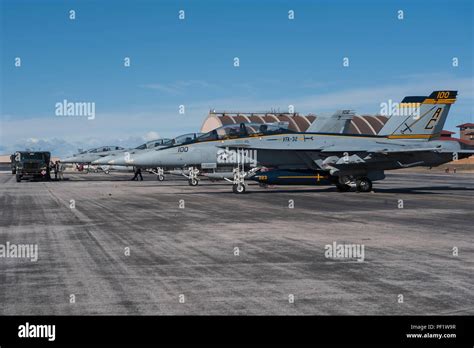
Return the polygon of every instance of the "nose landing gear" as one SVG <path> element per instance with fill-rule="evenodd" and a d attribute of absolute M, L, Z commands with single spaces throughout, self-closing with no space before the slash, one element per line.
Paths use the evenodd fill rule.
<path fill-rule="evenodd" d="M 154 172 L 157 176 L 157 180 L 160 181 L 164 181 L 165 179 L 164 172 L 163 168 L 159 167 L 157 167 L 156 170 L 156 172 Z"/>
<path fill-rule="evenodd" d="M 189 167 L 188 180 L 189 185 L 192 186 L 197 186 L 199 182 L 198 179 L 199 169 L 194 167 Z"/>

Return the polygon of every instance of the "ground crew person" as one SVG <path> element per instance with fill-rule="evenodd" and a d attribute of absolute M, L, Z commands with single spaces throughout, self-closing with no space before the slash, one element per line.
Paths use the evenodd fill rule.
<path fill-rule="evenodd" d="M 134 177 L 130 180 L 135 181 L 133 180 L 138 180 L 138 176 L 140 176 L 140 181 L 143 181 L 142 172 L 141 174 L 141 169 L 138 167 L 134 167 Z"/>
<path fill-rule="evenodd" d="M 63 180 L 64 179 L 63 174 L 65 168 L 64 164 L 59 161 L 57 162 L 59 163 L 58 168 L 59 180 Z"/>
<path fill-rule="evenodd" d="M 55 179 L 56 180 L 58 179 L 59 163 L 59 161 L 57 160 L 54 165 L 54 169 Z"/>

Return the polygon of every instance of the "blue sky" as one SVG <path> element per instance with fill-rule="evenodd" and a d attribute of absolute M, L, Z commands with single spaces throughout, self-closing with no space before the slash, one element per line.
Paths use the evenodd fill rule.
<path fill-rule="evenodd" d="M 341 108 L 353 108 L 359 113 L 376 114 L 380 109 L 380 103 L 391 99 L 398 102 L 405 95 L 423 95 L 439 89 L 459 89 L 459 99 L 452 109 L 445 128 L 455 131 L 456 124 L 473 121 L 473 2 L 469 0 L 443 1 L 319 1 L 130 1 L 43 1 L 1 0 L 1 111 L 0 153 L 14 151 L 19 146 L 47 147 L 59 154 L 81 147 L 108 144 L 134 145 L 157 134 L 169 137 L 190 131 L 198 131 L 209 109 L 247 111 L 286 110 L 291 103 L 299 113 L 329 113 Z M 55 104 L 64 100 L 95 102 L 96 118 L 63 118 L 55 116 Z M 131 67 L 123 67 L 123 57 L 131 57 Z M 14 67 L 14 57 L 21 57 L 22 67 Z M 240 68 L 233 67 L 233 57 L 240 57 Z M 178 20 L 178 10 L 185 10 L 185 20 Z M 295 20 L 288 20 L 288 10 L 295 10 Z M 349 57 L 350 67 L 342 67 L 343 57 Z M 76 20 L 69 20 L 70 9 L 76 10 Z M 404 10 L 404 20 L 397 19 L 397 10 Z M 452 67 L 452 57 L 459 58 L 459 67 Z M 180 115 L 177 108 L 185 104 L 186 114 Z"/>

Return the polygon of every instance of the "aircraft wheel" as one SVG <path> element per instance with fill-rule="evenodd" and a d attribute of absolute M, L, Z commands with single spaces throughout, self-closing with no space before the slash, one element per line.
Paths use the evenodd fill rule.
<path fill-rule="evenodd" d="M 16 182 L 21 182 L 21 177 L 17 172 L 16 177 Z"/>
<path fill-rule="evenodd" d="M 165 179 L 164 175 L 157 175 L 157 180 L 160 181 L 164 181 Z M 191 182 L 190 184 L 191 186 L 195 186 L 196 185 L 191 185 Z"/>
<path fill-rule="evenodd" d="M 106 169 L 105 174 L 109 174 L 110 172 L 111 171 L 107 170 Z"/>
<path fill-rule="evenodd" d="M 12 174 L 15 175 L 16 174 L 16 170 L 14 169 L 12 169 Z"/>
<path fill-rule="evenodd" d="M 198 180 L 194 178 L 193 179 L 189 179 L 188 182 L 190 186 L 197 186 L 198 184 Z"/>
<path fill-rule="evenodd" d="M 350 191 L 351 187 L 350 185 L 344 184 L 336 184 L 337 190 L 340 192 L 346 192 Z"/>
<path fill-rule="evenodd" d="M 245 185 L 243 184 L 233 184 L 233 192 L 236 193 L 240 194 L 245 193 L 246 189 Z"/>
<path fill-rule="evenodd" d="M 371 180 L 365 177 L 363 178 L 361 178 L 357 179 L 356 184 L 357 191 L 362 192 L 370 192 L 372 189 L 372 184 Z"/>

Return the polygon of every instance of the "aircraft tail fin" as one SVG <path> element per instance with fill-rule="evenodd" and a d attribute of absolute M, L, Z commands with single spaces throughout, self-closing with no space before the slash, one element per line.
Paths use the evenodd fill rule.
<path fill-rule="evenodd" d="M 355 114 L 352 110 L 337 110 L 332 116 L 328 117 L 318 117 L 310 126 L 305 132 L 326 133 L 347 133 L 351 123 L 351 121 Z"/>
<path fill-rule="evenodd" d="M 397 139 L 430 139 L 439 137 L 444 125 L 451 106 L 456 101 L 457 91 L 434 91 L 427 97 L 405 97 L 399 105 L 399 115 L 393 115 L 384 126 L 379 133 L 379 135 L 386 135 L 390 138 Z"/>

